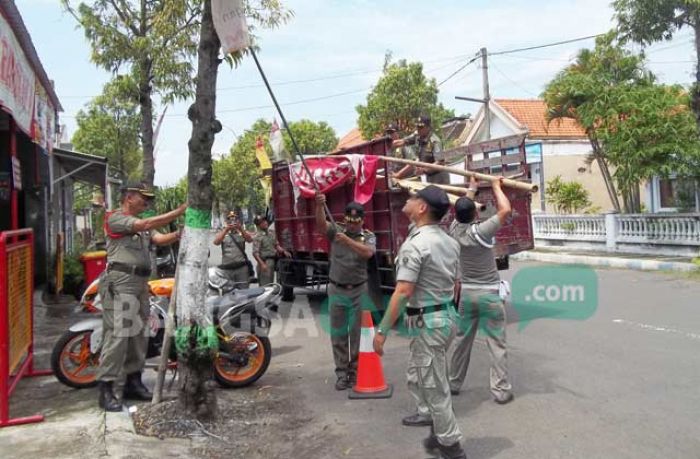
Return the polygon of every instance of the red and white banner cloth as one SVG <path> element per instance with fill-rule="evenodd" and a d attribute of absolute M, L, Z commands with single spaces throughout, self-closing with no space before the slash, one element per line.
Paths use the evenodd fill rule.
<path fill-rule="evenodd" d="M 295 201 L 300 197 L 314 198 L 316 190 L 313 182 L 315 181 L 320 191 L 325 194 L 334 189 L 344 185 L 350 181 L 355 179 L 354 200 L 360 203 L 364 204 L 370 200 L 374 191 L 376 180 L 376 173 L 379 160 L 376 156 L 370 156 L 351 154 L 306 158 L 306 163 L 311 173 L 313 180 L 309 175 L 301 162 L 296 163 L 289 166 L 292 185 L 294 189 Z"/>

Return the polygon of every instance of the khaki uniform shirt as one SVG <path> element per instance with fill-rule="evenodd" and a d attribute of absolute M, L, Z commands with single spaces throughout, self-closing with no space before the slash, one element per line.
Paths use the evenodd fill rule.
<path fill-rule="evenodd" d="M 463 287 L 497 289 L 500 282 L 500 278 L 492 249 L 482 245 L 476 237 L 490 244 L 501 225 L 500 219 L 497 214 L 483 222 L 472 224 L 464 224 L 454 221 L 450 228 L 450 235 L 460 243 L 460 261 L 462 273 L 461 283 Z"/>
<path fill-rule="evenodd" d="M 245 249 L 245 239 L 237 232 L 235 233 L 229 232 L 224 238 L 221 244 L 222 252 L 222 264 L 245 263 L 246 258 L 241 248 Z"/>
<path fill-rule="evenodd" d="M 110 215 L 107 222 L 109 233 L 123 236 L 118 238 L 107 237 L 107 258 L 108 262 L 116 262 L 144 268 L 150 268 L 151 264 L 150 257 L 150 248 L 151 232 L 134 232 L 132 227 L 139 218 L 126 214 L 121 210 L 117 210 Z"/>
<path fill-rule="evenodd" d="M 410 236 L 401 247 L 396 261 L 397 271 L 397 281 L 403 281 L 415 283 L 414 297 L 410 300 L 408 307 L 417 308 L 438 305 L 443 305 L 454 300 L 454 290 L 456 282 L 460 275 L 459 258 L 459 244 L 445 233 L 438 225 L 425 225 L 412 231 Z"/>
<path fill-rule="evenodd" d="M 253 254 L 264 260 L 270 258 L 274 258 L 277 254 L 276 246 L 277 246 L 276 236 L 274 230 L 269 229 L 265 231 L 260 230 L 254 235 L 253 248 Z"/>
<path fill-rule="evenodd" d="M 330 242 L 330 268 L 329 277 L 331 281 L 341 284 L 358 284 L 367 281 L 368 277 L 367 266 L 367 260 L 363 258 L 353 250 L 346 245 L 333 241 L 337 232 L 344 233 L 353 240 L 362 242 L 376 251 L 376 239 L 374 234 L 368 230 L 364 230 L 359 234 L 351 234 L 346 232 L 344 226 L 340 224 L 336 224 L 337 226 L 329 225 L 327 236 Z"/>

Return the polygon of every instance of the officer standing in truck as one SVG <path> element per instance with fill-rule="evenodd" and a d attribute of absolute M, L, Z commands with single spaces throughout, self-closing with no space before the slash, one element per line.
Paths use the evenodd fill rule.
<path fill-rule="evenodd" d="M 317 191 L 315 215 L 317 230 L 328 238 L 330 245 L 330 264 L 328 293 L 331 340 L 337 380 L 335 384 L 335 390 L 344 390 L 355 385 L 356 381 L 361 329 L 362 300 L 368 298 L 368 260 L 375 255 L 376 247 L 376 239 L 373 233 L 363 228 L 364 218 L 364 207 L 356 202 L 350 202 L 345 209 L 345 216 L 343 224 L 326 221 L 324 212 L 325 196 Z"/>
<path fill-rule="evenodd" d="M 418 161 L 431 164 L 441 165 L 445 166 L 445 158 L 439 137 L 433 133 L 431 118 L 428 116 L 420 116 L 416 121 L 416 133 L 404 138 L 393 142 L 393 147 L 397 148 L 407 146 L 416 146 Z M 420 175 L 425 174 L 428 183 L 439 184 L 449 184 L 450 180 L 449 173 L 409 166 L 405 166 L 391 177 L 399 180 L 406 177 L 415 169 L 415 175 Z"/>
<path fill-rule="evenodd" d="M 136 217 L 146 209 L 154 197 L 154 193 L 141 183 L 123 186 L 120 209 L 105 215 L 104 231 L 107 237 L 107 267 L 100 283 L 100 293 L 103 304 L 103 343 L 97 377 L 99 392 L 99 406 L 107 411 L 121 411 L 122 405 L 114 394 L 113 385 L 124 372 L 126 379 L 123 394 L 125 399 L 150 400 L 153 394 L 144 386 L 141 378 L 148 346 L 147 323 L 149 313 L 148 288 L 147 284 L 151 271 L 149 247 L 151 243 L 158 245 L 170 244 L 180 239 L 179 231 L 166 234 L 159 233 L 154 230 L 169 223 L 185 213 L 186 203 L 168 213 L 143 219 Z"/>
<path fill-rule="evenodd" d="M 447 376 L 447 351 L 455 332 L 455 320 L 454 300 L 456 283 L 459 277 L 459 245 L 443 231 L 439 223 L 449 209 L 450 203 L 446 192 L 431 184 L 408 199 L 403 209 L 404 214 L 415 224 L 415 228 L 400 248 L 396 263 L 396 287 L 374 339 L 374 349 L 381 357 L 388 333 L 400 315 L 405 312 L 406 325 L 411 336 L 409 364 L 407 372 L 408 387 L 417 404 L 417 413 L 403 418 L 402 423 L 408 426 L 431 426 L 431 435 L 424 440 L 424 447 L 432 453 L 439 452 L 444 457 L 456 459 L 467 459 L 461 445 L 462 435 L 454 414 Z"/>

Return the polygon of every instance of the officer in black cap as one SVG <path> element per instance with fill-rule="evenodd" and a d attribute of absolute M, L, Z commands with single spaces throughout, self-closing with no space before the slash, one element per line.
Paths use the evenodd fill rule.
<path fill-rule="evenodd" d="M 440 165 L 445 165 L 445 160 L 440 139 L 432 132 L 431 119 L 429 116 L 419 116 L 416 121 L 416 133 L 409 136 L 394 143 L 395 147 L 413 145 L 417 150 L 417 160 L 421 162 Z M 405 166 L 393 176 L 393 178 L 400 179 L 409 175 L 414 168 L 415 170 L 415 175 L 425 174 L 428 182 L 436 184 L 450 184 L 449 172 L 442 172 L 409 166 Z"/>
<path fill-rule="evenodd" d="M 153 396 L 142 382 L 141 376 L 145 363 L 148 339 L 145 329 L 149 313 L 148 290 L 147 282 L 151 273 L 149 249 L 151 243 L 158 245 L 166 245 L 179 240 L 179 231 L 166 234 L 159 233 L 154 229 L 167 225 L 185 212 L 186 203 L 168 213 L 147 218 L 138 218 L 140 214 L 145 211 L 154 197 L 152 190 L 140 183 L 133 183 L 123 186 L 120 208 L 105 215 L 104 229 L 107 240 L 107 268 L 100 282 L 100 293 L 103 305 L 103 344 L 97 376 L 99 391 L 99 406 L 107 411 L 121 411 L 122 405 L 113 392 L 113 384 L 125 374 L 124 398 L 142 400 L 148 400 Z"/>
<path fill-rule="evenodd" d="M 343 224 L 327 222 L 324 212 L 325 196 L 319 191 L 316 196 L 316 220 L 317 230 L 326 236 L 330 242 L 330 266 L 328 292 L 332 347 L 335 364 L 336 381 L 335 386 L 336 390 L 344 390 L 354 385 L 356 381 L 361 329 L 362 300 L 368 298 L 368 260 L 373 257 L 376 250 L 376 239 L 373 233 L 363 228 L 365 208 L 357 202 L 350 202 L 345 209 L 345 216 Z"/>
<path fill-rule="evenodd" d="M 444 457 L 459 459 L 467 459 L 460 443 L 463 438 L 454 415 L 447 372 L 447 350 L 454 336 L 455 328 L 454 293 L 459 274 L 459 244 L 447 235 L 439 224 L 451 205 L 445 191 L 431 184 L 406 202 L 402 212 L 415 224 L 415 229 L 401 247 L 397 259 L 396 287 L 374 339 L 374 349 L 381 357 L 388 333 L 400 314 L 405 311 L 405 321 L 411 337 L 409 364 L 407 372 L 408 388 L 416 402 L 418 412 L 403 419 L 402 424 L 409 426 L 432 426 L 431 435 L 424 440 L 424 445 L 431 453 L 438 452 Z"/>

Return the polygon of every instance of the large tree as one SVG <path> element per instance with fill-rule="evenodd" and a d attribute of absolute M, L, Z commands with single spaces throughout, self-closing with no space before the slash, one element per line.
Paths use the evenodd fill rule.
<path fill-rule="evenodd" d="M 700 2 L 696 0 L 614 0 L 612 4 L 615 11 L 615 15 L 619 25 L 619 32 L 623 40 L 629 39 L 645 45 L 664 40 L 671 40 L 675 33 L 684 28 L 689 28 L 693 31 L 696 56 L 696 80 L 692 92 L 692 107 L 696 117 L 696 121 L 700 126 Z"/>
<path fill-rule="evenodd" d="M 201 0 L 93 0 L 76 4 L 78 0 L 61 0 L 66 8 L 76 19 L 83 29 L 92 49 L 91 59 L 97 65 L 113 73 L 127 73 L 132 75 L 137 85 L 135 97 L 139 104 L 141 117 L 141 137 L 143 157 L 142 179 L 151 186 L 155 177 L 154 152 L 154 92 L 166 104 L 176 100 L 183 100 L 192 96 L 194 87 L 192 59 L 197 50 L 197 34 L 201 12 Z"/>
<path fill-rule="evenodd" d="M 388 123 L 397 123 L 400 131 L 403 135 L 413 132 L 415 120 L 419 115 L 431 115 L 433 127 L 439 127 L 443 120 L 454 116 L 454 112 L 445 108 L 438 100 L 438 88 L 435 80 L 424 76 L 422 63 L 417 62 L 411 63 L 401 60 L 396 63 L 391 64 L 388 56 L 383 74 L 367 97 L 366 104 L 357 106 L 359 128 L 364 138 L 369 139 L 383 133 Z"/>
<path fill-rule="evenodd" d="M 192 133 L 189 141 L 188 188 L 188 206 L 185 222 L 185 229 L 180 249 L 176 296 L 179 322 L 176 332 L 176 340 L 180 369 L 180 400 L 185 410 L 201 417 L 212 417 L 216 411 L 215 393 L 206 387 L 206 383 L 210 380 L 217 343 L 216 331 L 205 301 L 207 290 L 207 265 L 213 196 L 212 189 L 212 148 L 215 136 L 223 127 L 216 117 L 216 85 L 219 65 L 220 41 L 213 24 L 211 0 L 203 0 L 198 50 L 198 60 L 195 101 L 188 110 L 188 117 L 192 124 Z M 245 4 L 245 15 L 264 27 L 274 27 L 287 20 L 291 13 L 283 7 L 278 0 L 251 0 Z M 241 60 L 243 53 L 239 52 L 228 60 L 235 63 Z"/>
<path fill-rule="evenodd" d="M 544 97 L 548 105 L 550 118 L 556 123 L 556 118 L 573 118 L 585 129 L 591 142 L 594 158 L 598 163 L 608 186 L 611 200 L 616 210 L 620 211 L 617 190 L 621 192 L 627 212 L 640 212 L 639 183 L 656 175 L 667 176 L 673 173 L 687 176 L 697 167 L 699 158 L 698 129 L 689 106 L 689 97 L 682 87 L 656 84 L 654 75 L 645 69 L 643 57 L 624 49 L 612 33 L 597 39 L 595 50 L 581 50 L 575 63 L 564 69 L 546 87 Z M 609 166 L 614 167 L 614 175 L 610 175 Z"/>
<path fill-rule="evenodd" d="M 76 118 L 78 128 L 72 138 L 72 144 L 77 151 L 108 158 L 111 176 L 123 181 L 128 179 L 135 178 L 140 173 L 141 157 L 140 127 L 141 121 L 137 100 L 133 96 L 133 80 L 127 77 L 114 79 L 105 85 L 102 94 L 92 99 L 87 105 L 85 109 L 78 112 Z"/>

